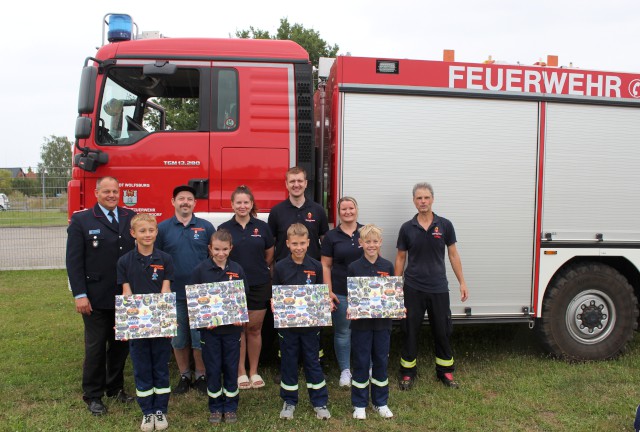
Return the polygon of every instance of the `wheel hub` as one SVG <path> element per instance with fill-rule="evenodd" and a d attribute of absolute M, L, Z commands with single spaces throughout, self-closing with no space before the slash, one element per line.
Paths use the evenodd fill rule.
<path fill-rule="evenodd" d="M 573 298 L 566 311 L 566 322 L 570 335 L 577 341 L 583 344 L 594 344 L 600 342 L 610 334 L 614 327 L 616 319 L 615 312 L 615 308 L 613 302 L 609 296 L 603 292 L 598 290 L 587 290 L 581 292 Z"/>

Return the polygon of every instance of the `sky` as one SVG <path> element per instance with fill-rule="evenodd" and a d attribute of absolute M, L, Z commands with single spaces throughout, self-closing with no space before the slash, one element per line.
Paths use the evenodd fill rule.
<path fill-rule="evenodd" d="M 231 37 L 238 30 L 254 27 L 275 33 L 282 18 L 316 30 L 327 43 L 340 45 L 339 54 L 350 54 L 354 56 L 440 60 L 445 49 L 454 49 L 457 62 L 482 62 L 490 56 L 495 60 L 513 63 L 532 64 L 551 55 L 559 55 L 559 64 L 586 69 L 640 73 L 640 56 L 635 48 L 640 38 L 640 0 L 585 1 L 581 0 L 396 0 L 392 2 L 352 0 L 314 2 L 275 0 L 245 0 L 135 1 L 105 0 L 50 2 L 21 1 L 12 3 L 12 11 L 5 11 L 0 29 L 0 45 L 4 58 L 0 71 L 0 167 L 36 167 L 40 159 L 40 148 L 50 136 L 64 136 L 73 142 L 80 74 L 86 58 L 93 55 L 101 44 L 103 17 L 109 13 L 126 13 L 132 16 L 140 31 L 158 31 L 168 37 Z"/>

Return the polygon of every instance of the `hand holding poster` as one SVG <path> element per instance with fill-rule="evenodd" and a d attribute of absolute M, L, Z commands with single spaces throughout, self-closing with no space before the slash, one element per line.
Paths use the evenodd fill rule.
<path fill-rule="evenodd" d="M 274 285 L 272 288 L 272 302 L 275 328 L 330 326 L 332 325 L 331 314 L 331 301 L 329 297 L 328 285 L 324 284 L 311 284 L 307 285 Z"/>
<path fill-rule="evenodd" d="M 234 280 L 221 282 L 190 285 L 185 286 L 186 291 L 190 328 L 202 328 L 214 326 L 229 325 L 237 322 L 249 322 L 244 283 L 242 280 Z"/>
<path fill-rule="evenodd" d="M 399 276 L 391 276 L 387 277 L 347 277 L 348 299 L 348 314 L 351 319 L 372 318 L 389 318 L 396 319 L 405 318 L 406 314 L 404 304 L 403 277 Z"/>
<path fill-rule="evenodd" d="M 117 295 L 115 302 L 116 306 L 115 317 L 115 340 L 123 340 L 160 337 L 174 337 L 177 333 L 177 322 L 175 293 L 155 293 L 151 294 Z"/>

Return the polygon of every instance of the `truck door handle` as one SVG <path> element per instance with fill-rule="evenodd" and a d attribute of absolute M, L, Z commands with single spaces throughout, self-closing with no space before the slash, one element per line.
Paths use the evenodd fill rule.
<path fill-rule="evenodd" d="M 208 198 L 208 179 L 191 179 L 187 182 L 189 186 L 193 187 L 196 192 L 195 197 L 197 199 L 204 199 Z"/>

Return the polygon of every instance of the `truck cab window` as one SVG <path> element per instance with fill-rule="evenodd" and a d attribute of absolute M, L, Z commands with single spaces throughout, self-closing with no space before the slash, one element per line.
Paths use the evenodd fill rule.
<path fill-rule="evenodd" d="M 194 131 L 199 129 L 199 71 L 191 69 L 180 69 L 175 74 L 161 77 L 150 77 L 144 75 L 141 67 L 113 67 L 108 70 L 101 97 L 100 116 L 97 123 L 96 142 L 102 145 L 127 145 L 132 144 L 155 132 L 170 131 Z"/>

